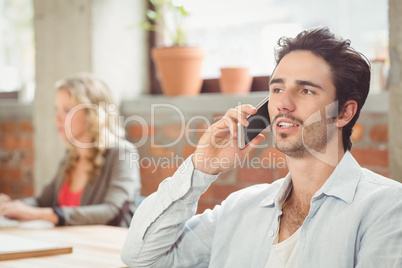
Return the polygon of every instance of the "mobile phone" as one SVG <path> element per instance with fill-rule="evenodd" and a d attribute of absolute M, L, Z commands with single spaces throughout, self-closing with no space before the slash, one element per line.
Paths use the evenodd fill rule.
<path fill-rule="evenodd" d="M 257 111 L 255 114 L 248 116 L 247 120 L 249 124 L 246 128 L 238 123 L 238 147 L 243 148 L 260 133 L 264 130 L 270 125 L 270 121 L 268 109 L 269 96 L 262 101 L 256 107 Z"/>

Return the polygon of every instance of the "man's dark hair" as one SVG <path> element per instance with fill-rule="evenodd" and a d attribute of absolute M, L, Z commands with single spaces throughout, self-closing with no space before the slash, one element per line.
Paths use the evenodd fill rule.
<path fill-rule="evenodd" d="M 283 57 L 293 51 L 308 51 L 325 60 L 331 67 L 332 77 L 333 83 L 336 89 L 336 100 L 338 100 L 338 114 L 342 109 L 347 100 L 355 100 L 358 105 L 356 114 L 352 120 L 343 128 L 342 137 L 345 151 L 351 149 L 352 145 L 350 137 L 352 133 L 352 129 L 358 118 L 362 107 L 368 95 L 370 84 L 370 66 L 368 60 L 360 53 L 350 47 L 350 40 L 344 40 L 336 36 L 326 27 L 321 27 L 303 31 L 294 38 L 283 37 L 279 39 L 276 51 L 276 64 L 277 66 Z"/>

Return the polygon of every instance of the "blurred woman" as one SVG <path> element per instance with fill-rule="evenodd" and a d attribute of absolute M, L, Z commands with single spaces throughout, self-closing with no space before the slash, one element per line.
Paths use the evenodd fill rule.
<path fill-rule="evenodd" d="M 133 159 L 139 159 L 132 154 L 138 154 L 133 145 L 124 140 L 124 130 L 118 126 L 117 108 L 113 102 L 110 90 L 105 82 L 91 74 L 81 73 L 56 82 L 57 95 L 55 103 L 57 112 L 56 117 L 58 132 L 67 145 L 67 151 L 53 179 L 45 186 L 40 194 L 35 197 L 18 200 L 12 200 L 3 193 L 0 197 L 0 216 L 4 216 L 22 221 L 31 220 L 46 220 L 60 226 L 67 225 L 105 224 L 123 226 L 128 226 L 139 199 L 141 184 L 140 186 L 139 164 L 133 163 Z M 41 148 L 39 143 L 36 148 Z"/>

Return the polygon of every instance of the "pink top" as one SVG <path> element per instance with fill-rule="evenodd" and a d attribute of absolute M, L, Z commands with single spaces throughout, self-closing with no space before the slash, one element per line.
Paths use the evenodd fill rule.
<path fill-rule="evenodd" d="M 80 204 L 80 202 L 83 190 L 82 190 L 78 192 L 72 192 L 67 181 L 65 181 L 62 186 L 60 190 L 58 198 L 58 202 L 60 207 L 78 207 Z"/>

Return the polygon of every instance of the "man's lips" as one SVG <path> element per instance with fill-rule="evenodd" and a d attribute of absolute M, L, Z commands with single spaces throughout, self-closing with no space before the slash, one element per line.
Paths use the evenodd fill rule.
<path fill-rule="evenodd" d="M 274 120 L 277 132 L 285 132 L 294 130 L 303 124 L 301 123 L 303 122 L 298 122 L 301 121 L 296 119 L 285 117 L 281 117 L 279 116 Z"/>

